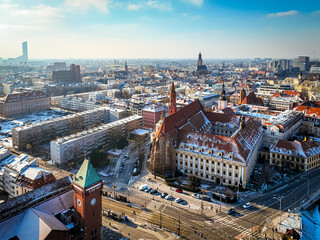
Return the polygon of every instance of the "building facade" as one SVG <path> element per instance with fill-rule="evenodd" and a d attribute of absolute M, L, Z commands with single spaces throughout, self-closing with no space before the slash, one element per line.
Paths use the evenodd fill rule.
<path fill-rule="evenodd" d="M 119 139 L 127 136 L 130 132 L 134 130 L 142 127 L 143 121 L 141 116 L 134 115 L 123 119 L 81 132 L 65 137 L 59 139 L 54 141 L 51 141 L 50 146 L 51 160 L 58 165 L 63 165 L 69 161 L 76 158 L 90 154 L 93 150 L 103 146 L 112 144 L 115 140 L 113 139 Z"/>
<path fill-rule="evenodd" d="M 0 115 L 3 117 L 12 117 L 29 113 L 46 110 L 50 108 L 50 97 L 42 91 L 26 90 L 16 90 L 5 97 L 0 99 Z"/>
<path fill-rule="evenodd" d="M 229 186 L 237 186 L 240 184 L 245 187 L 257 159 L 258 150 L 261 144 L 263 130 L 260 124 L 251 119 L 245 123 L 244 117 L 239 124 L 239 118 L 228 114 L 207 112 L 204 112 L 202 107 L 199 101 L 195 101 L 159 122 L 159 126 L 154 137 L 151 160 L 151 164 L 153 171 L 162 175 L 172 174 L 176 171 L 180 171 L 188 175 L 193 175 L 202 179 Z M 223 129 L 219 129 L 222 124 Z M 214 134 L 220 130 L 219 134 Z"/>

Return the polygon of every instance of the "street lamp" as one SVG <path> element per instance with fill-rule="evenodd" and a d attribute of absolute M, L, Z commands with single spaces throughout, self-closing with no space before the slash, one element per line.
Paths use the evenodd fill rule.
<path fill-rule="evenodd" d="M 273 199 L 276 199 L 280 201 L 279 212 L 280 210 L 280 219 L 279 226 L 280 228 L 281 222 L 281 203 L 282 197 L 273 197 Z"/>

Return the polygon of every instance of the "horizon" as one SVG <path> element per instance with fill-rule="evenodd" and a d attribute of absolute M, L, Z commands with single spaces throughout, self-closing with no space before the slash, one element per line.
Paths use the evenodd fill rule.
<path fill-rule="evenodd" d="M 0 57 L 5 59 L 20 56 L 21 52 L 21 42 L 28 41 L 29 59 L 184 59 L 196 59 L 199 50 L 203 53 L 203 59 L 243 59 L 262 58 L 293 59 L 299 56 L 308 56 L 319 60 L 320 54 L 320 24 L 320 2 L 309 0 L 303 2 L 296 0 L 278 2 L 274 0 L 269 1 L 267 5 L 259 4 L 252 0 L 245 0 L 240 3 L 234 0 L 219 1 L 199 0 L 139 0 L 127 0 L 123 1 L 109 0 L 61 0 L 53 2 L 46 0 L 37 0 L 30 2 L 19 0 L 0 0 L 0 29 L 5 37 L 0 40 L 1 46 Z"/>

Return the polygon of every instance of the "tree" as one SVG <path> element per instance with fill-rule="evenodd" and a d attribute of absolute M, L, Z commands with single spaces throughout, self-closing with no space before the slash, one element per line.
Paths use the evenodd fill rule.
<path fill-rule="evenodd" d="M 190 189 L 194 191 L 198 191 L 200 186 L 201 186 L 201 179 L 195 176 L 190 175 L 189 178 L 190 186 L 189 184 Z"/>
<path fill-rule="evenodd" d="M 107 154 L 102 151 L 100 151 L 96 149 L 95 149 L 91 152 L 90 156 L 91 162 L 93 166 L 94 167 L 101 168 L 107 166 L 109 163 L 109 159 Z"/>
<path fill-rule="evenodd" d="M 69 130 L 70 134 L 73 134 L 78 132 L 82 130 L 83 128 L 84 130 L 84 120 L 83 116 L 76 116 L 74 117 L 69 119 L 68 122 Z"/>

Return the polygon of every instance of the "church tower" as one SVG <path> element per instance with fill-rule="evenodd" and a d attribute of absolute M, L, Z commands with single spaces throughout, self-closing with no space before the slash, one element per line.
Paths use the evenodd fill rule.
<path fill-rule="evenodd" d="M 85 159 L 80 168 L 72 184 L 74 196 L 74 205 L 75 213 L 74 211 L 75 221 L 80 224 L 80 225 L 83 230 L 83 239 L 87 240 L 88 239 L 93 240 L 91 239 L 99 240 L 102 223 L 102 218 L 101 214 L 102 206 L 102 189 L 103 185 L 101 179 L 94 169 L 89 160 Z"/>
<path fill-rule="evenodd" d="M 218 109 L 225 109 L 227 106 L 227 100 L 225 96 L 226 94 L 224 87 L 224 83 L 223 82 L 222 89 L 220 95 L 220 97 L 218 101 Z"/>
<path fill-rule="evenodd" d="M 176 95 L 175 88 L 173 80 L 172 83 L 170 95 L 170 100 L 169 111 L 169 115 L 171 115 L 177 111 L 176 102 Z"/>
<path fill-rule="evenodd" d="M 198 67 L 203 65 L 202 62 L 202 56 L 201 52 L 199 52 L 197 65 Z"/>
<path fill-rule="evenodd" d="M 128 68 L 127 61 L 125 61 L 125 72 L 127 76 L 128 74 Z"/>
<path fill-rule="evenodd" d="M 239 105 L 243 104 L 242 103 L 246 97 L 246 92 L 244 88 L 243 88 L 240 93 Z"/>

